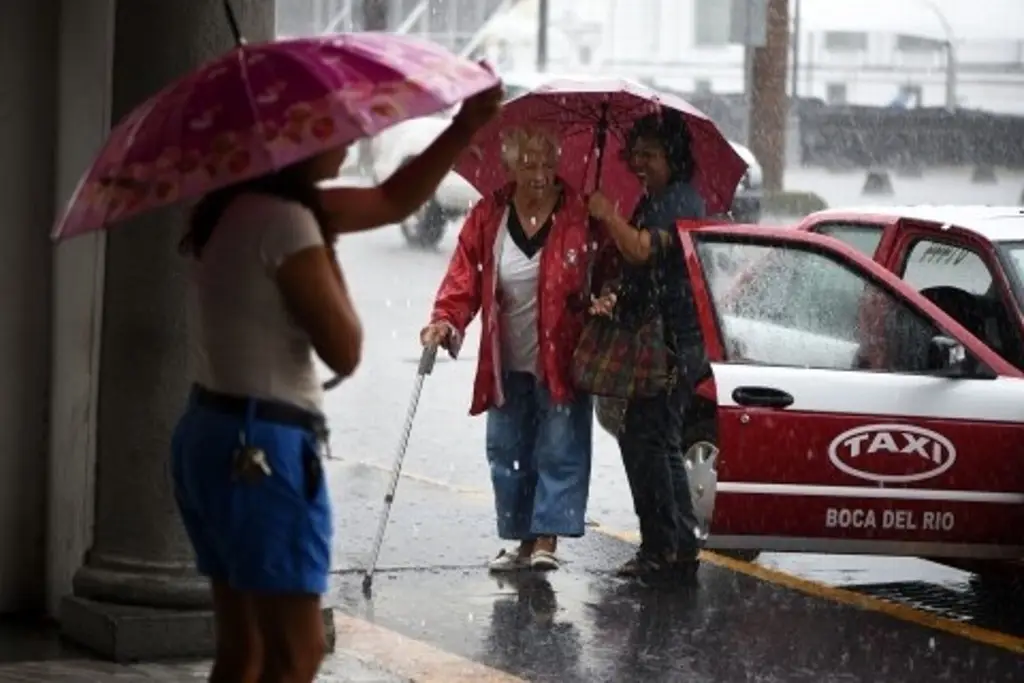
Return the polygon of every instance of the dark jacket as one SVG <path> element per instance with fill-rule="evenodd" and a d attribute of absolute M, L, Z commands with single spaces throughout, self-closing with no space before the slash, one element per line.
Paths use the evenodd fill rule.
<path fill-rule="evenodd" d="M 617 310 L 617 314 L 621 323 L 628 326 L 642 324 L 656 309 L 663 318 L 667 343 L 672 353 L 681 356 L 682 370 L 687 376 L 694 373 L 692 357 L 696 354 L 703 356 L 703 340 L 696 312 L 688 271 L 685 264 L 676 224 L 680 219 L 699 219 L 705 217 L 704 201 L 696 190 L 687 182 L 672 183 L 658 194 L 644 196 L 636 207 L 630 222 L 634 227 L 650 230 L 652 249 L 650 261 L 640 266 L 623 263 Z"/>

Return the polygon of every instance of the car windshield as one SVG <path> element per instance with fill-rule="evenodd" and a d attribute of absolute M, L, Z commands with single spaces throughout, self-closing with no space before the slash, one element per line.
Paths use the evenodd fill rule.
<path fill-rule="evenodd" d="M 1011 281 L 1018 308 L 1024 311 L 1024 241 L 998 243 L 998 252 Z"/>

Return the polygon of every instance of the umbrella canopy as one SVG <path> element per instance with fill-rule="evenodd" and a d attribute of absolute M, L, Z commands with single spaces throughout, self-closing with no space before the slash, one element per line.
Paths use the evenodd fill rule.
<path fill-rule="evenodd" d="M 135 109 L 117 125 L 80 182 L 52 233 L 58 239 L 101 229 L 145 211 L 200 196 L 217 189 L 262 175 L 378 132 L 407 119 L 437 113 L 497 84 L 499 79 L 481 65 L 454 55 L 433 43 L 404 35 L 364 32 L 242 45 L 172 84 Z"/>
<path fill-rule="evenodd" d="M 588 192 L 598 187 L 626 213 L 634 206 L 643 190 L 628 166 L 625 146 L 630 128 L 641 117 L 669 108 L 682 113 L 690 131 L 691 147 L 696 165 L 693 183 L 704 199 L 710 214 L 727 212 L 747 166 L 718 128 L 706 115 L 679 97 L 659 92 L 627 80 L 585 80 L 555 79 L 509 101 L 498 116 L 478 133 L 472 146 L 458 160 L 454 169 L 482 193 L 490 193 L 508 182 L 508 174 L 502 163 L 502 134 L 510 128 L 537 126 L 547 128 L 557 135 L 561 144 L 560 176 L 580 191 Z"/>

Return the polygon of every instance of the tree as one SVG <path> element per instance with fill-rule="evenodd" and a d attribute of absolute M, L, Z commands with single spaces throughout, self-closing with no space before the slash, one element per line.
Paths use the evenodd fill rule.
<path fill-rule="evenodd" d="M 768 0 L 766 44 L 754 50 L 753 85 L 751 108 L 751 150 L 763 167 L 765 190 L 780 191 L 783 183 L 785 139 L 789 111 L 787 88 L 787 71 L 789 36 L 789 0 Z"/>

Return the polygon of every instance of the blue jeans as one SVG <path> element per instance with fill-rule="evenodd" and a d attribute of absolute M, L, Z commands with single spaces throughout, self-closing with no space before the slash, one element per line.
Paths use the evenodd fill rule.
<path fill-rule="evenodd" d="M 487 412 L 486 443 L 494 493 L 499 537 L 508 540 L 532 540 L 542 536 L 580 537 L 584 534 L 591 466 L 591 448 L 593 417 L 590 396 L 577 397 L 570 405 L 553 404 L 547 390 L 531 373 L 511 372 L 503 377 L 505 404 Z"/>
<path fill-rule="evenodd" d="M 332 517 L 329 497 L 319 459 L 318 436 L 304 428 L 253 419 L 251 409 L 249 416 L 235 415 L 198 405 L 194 394 L 174 432 L 172 447 L 172 473 L 176 500 L 195 553 L 197 569 L 202 574 L 244 592 L 322 594 L 327 590 L 332 534 Z M 235 475 L 235 458 L 244 436 L 246 445 L 263 451 L 271 473 L 247 479 Z"/>

